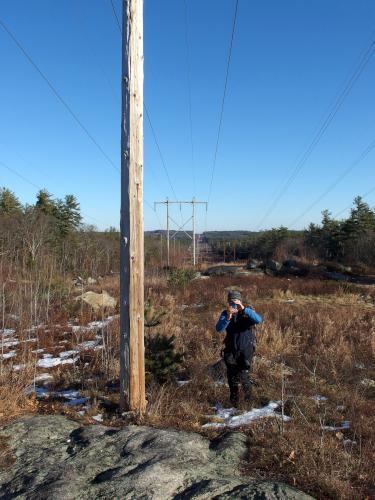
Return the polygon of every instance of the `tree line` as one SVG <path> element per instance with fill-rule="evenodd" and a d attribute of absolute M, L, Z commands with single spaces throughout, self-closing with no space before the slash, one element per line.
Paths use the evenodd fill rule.
<path fill-rule="evenodd" d="M 218 256 L 227 260 L 255 258 L 264 259 L 274 258 L 280 260 L 295 257 L 303 257 L 309 260 L 315 259 L 339 262 L 343 263 L 373 266 L 375 262 L 375 210 L 368 205 L 361 197 L 356 197 L 348 217 L 344 219 L 335 219 L 327 209 L 322 212 L 322 219 L 320 224 L 311 223 L 305 231 L 293 231 L 283 226 L 254 234 L 245 239 L 237 239 L 234 235 L 229 239 L 210 239 L 209 232 L 206 238 Z"/>

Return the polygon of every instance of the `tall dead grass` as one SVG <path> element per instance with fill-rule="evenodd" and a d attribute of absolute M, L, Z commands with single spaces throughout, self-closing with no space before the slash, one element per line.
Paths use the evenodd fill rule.
<path fill-rule="evenodd" d="M 370 498 L 375 495 L 373 418 L 374 412 L 374 393 L 363 384 L 363 379 L 375 379 L 375 344 L 374 289 L 326 281 L 264 277 L 217 277 L 206 280 L 194 280 L 184 287 L 169 287 L 164 270 L 156 269 L 147 271 L 145 297 L 157 312 L 166 312 L 159 325 L 147 329 L 146 335 L 162 334 L 176 337 L 176 348 L 185 354 L 180 376 L 189 383 L 179 388 L 173 380 L 161 386 L 152 381 L 147 388 L 148 408 L 141 421 L 145 424 L 203 432 L 202 425 L 213 412 L 212 407 L 219 402 L 225 406 L 229 405 L 228 388 L 221 383 L 225 374 L 219 362 L 223 336 L 215 332 L 214 325 L 225 304 L 227 289 L 235 285 L 241 289 L 247 303 L 251 304 L 264 318 L 264 324 L 258 327 L 258 342 L 252 377 L 259 383 L 253 390 L 253 405 L 258 407 L 270 400 L 284 399 L 284 411 L 292 420 L 283 426 L 275 419 L 262 420 L 242 429 L 249 436 L 249 456 L 243 470 L 261 478 L 273 478 L 290 483 L 321 498 Z M 104 349 L 81 353 L 77 366 L 52 369 L 55 377 L 52 388 L 75 387 L 91 398 L 94 412 L 101 406 L 116 408 L 118 400 L 118 323 L 114 322 L 103 331 Z M 54 302 L 51 295 L 48 321 L 37 333 L 37 346 L 53 352 L 57 343 L 64 341 L 67 350 L 92 337 L 87 334 L 70 332 L 66 327 L 67 321 L 74 319 L 77 325 L 100 318 L 87 309 L 76 308 L 74 297 L 80 292 L 69 286 L 68 280 L 60 285 Z M 31 348 L 26 342 L 18 360 L 28 367 L 19 373 L 4 369 L 0 389 L 0 418 L 5 422 L 25 412 L 40 410 L 37 402 L 25 394 L 25 389 L 33 378 L 35 370 L 35 357 L 28 352 Z M 29 304 L 29 290 L 22 300 L 24 315 L 15 326 L 26 331 L 35 317 L 35 305 Z M 112 277 L 90 288 L 95 291 L 107 290 L 111 295 L 118 296 L 118 277 Z M 17 313 L 17 297 L 21 297 L 19 290 L 15 296 L 7 295 L 7 317 Z M 328 431 L 325 426 L 340 425 L 345 419 L 350 421 L 350 429 L 334 432 Z M 115 412 L 105 413 L 112 424 L 125 425 Z M 321 394 L 328 399 L 322 403 L 311 398 Z M 215 437 L 219 431 L 205 431 L 209 437 Z M 57 305 L 65 299 L 62 310 Z M 43 411 L 48 411 L 48 404 L 43 404 Z M 42 311 L 46 303 L 44 297 Z"/>

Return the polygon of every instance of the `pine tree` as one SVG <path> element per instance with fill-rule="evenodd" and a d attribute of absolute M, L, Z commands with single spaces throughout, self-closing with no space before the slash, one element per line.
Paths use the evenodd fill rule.
<path fill-rule="evenodd" d="M 65 237 L 66 236 L 73 231 L 77 229 L 82 219 L 80 211 L 79 203 L 73 195 L 66 195 L 64 200 L 59 199 L 56 203 L 56 208 L 55 215 L 59 222 L 59 228 L 61 236 Z"/>
<path fill-rule="evenodd" d="M 40 190 L 37 194 L 37 200 L 35 206 L 46 215 L 51 216 L 55 216 L 56 214 L 56 202 L 52 199 L 52 195 L 46 190 L 44 189 L 45 190 Z"/>
<path fill-rule="evenodd" d="M 350 217 L 345 221 L 343 229 L 347 240 L 356 241 L 362 235 L 367 232 L 375 229 L 375 212 L 371 210 L 368 204 L 364 202 L 361 197 L 356 197 L 354 200 L 354 206 L 351 210 Z"/>
<path fill-rule="evenodd" d="M 4 187 L 0 189 L 0 214 L 13 214 L 22 210 L 22 206 L 15 194 L 10 190 Z"/>
<path fill-rule="evenodd" d="M 145 339 L 145 361 L 146 375 L 148 379 L 153 378 L 160 383 L 164 383 L 173 378 L 177 373 L 183 360 L 183 355 L 175 352 L 175 336 L 170 336 L 157 334 L 154 336 L 147 336 Z"/>

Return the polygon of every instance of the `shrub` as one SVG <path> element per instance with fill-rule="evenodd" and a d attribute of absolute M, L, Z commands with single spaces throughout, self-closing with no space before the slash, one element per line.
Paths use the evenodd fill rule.
<path fill-rule="evenodd" d="M 160 383 L 164 383 L 173 378 L 179 369 L 183 359 L 183 354 L 175 352 L 175 336 L 169 337 L 165 335 L 157 334 L 154 336 L 147 336 L 145 339 L 145 358 L 146 376 L 149 382 L 152 379 Z"/>
<path fill-rule="evenodd" d="M 169 285 L 179 288 L 185 287 L 196 275 L 196 272 L 192 269 L 183 269 L 177 268 L 169 271 L 168 281 Z"/>

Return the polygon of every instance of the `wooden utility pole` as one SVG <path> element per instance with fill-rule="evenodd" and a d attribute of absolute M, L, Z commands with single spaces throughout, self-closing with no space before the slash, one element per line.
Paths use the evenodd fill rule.
<path fill-rule="evenodd" d="M 121 138 L 121 225 L 120 282 L 120 404 L 122 408 L 142 413 L 145 408 L 144 331 L 144 238 L 143 215 L 143 21 L 143 0 L 123 0 L 122 61 L 122 115 Z"/>

